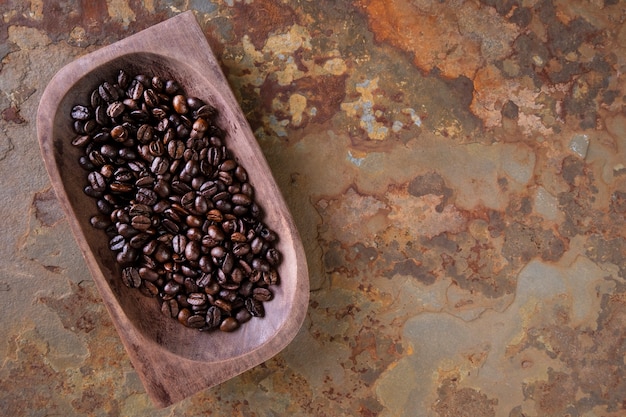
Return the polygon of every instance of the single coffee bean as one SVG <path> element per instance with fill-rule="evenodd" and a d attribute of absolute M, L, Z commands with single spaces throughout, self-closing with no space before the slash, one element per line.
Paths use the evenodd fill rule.
<path fill-rule="evenodd" d="M 130 288 L 137 288 L 141 285 L 142 281 L 137 268 L 133 267 L 127 267 L 122 270 L 122 280 L 125 285 Z"/>
<path fill-rule="evenodd" d="M 204 316 L 197 314 L 195 314 L 190 316 L 187 320 L 187 326 L 191 328 L 199 328 L 204 327 L 205 323 L 205 317 L 202 317 Z"/>
<path fill-rule="evenodd" d="M 258 287 L 253 290 L 252 294 L 253 298 L 259 301 L 263 301 L 264 302 L 269 301 L 273 298 L 273 294 L 269 289 L 262 287 Z"/>
<path fill-rule="evenodd" d="M 176 112 L 180 114 L 184 114 L 188 112 L 188 107 L 185 96 L 181 95 L 175 95 L 172 101 L 173 108 Z"/>
<path fill-rule="evenodd" d="M 235 317 L 228 317 L 224 319 L 220 325 L 220 330 L 226 332 L 231 332 L 239 328 L 240 324 Z"/>
<path fill-rule="evenodd" d="M 124 237 L 120 235 L 115 235 L 109 242 L 109 248 L 113 251 L 119 251 L 123 248 L 126 243 L 126 241 Z"/>
<path fill-rule="evenodd" d="M 140 267 L 138 271 L 140 277 L 145 280 L 152 282 L 155 282 L 160 276 L 158 272 L 151 268 L 145 267 Z"/>
<path fill-rule="evenodd" d="M 71 117 L 76 120 L 83 120 L 81 121 L 88 120 L 91 116 L 91 112 L 89 108 L 85 106 L 79 105 L 77 105 L 72 108 L 71 113 Z"/>
<path fill-rule="evenodd" d="M 243 308 L 239 310 L 238 310 L 236 314 L 235 315 L 236 320 L 241 324 L 248 322 L 251 318 L 252 316 L 247 309 Z"/>
<path fill-rule="evenodd" d="M 245 301 L 245 307 L 248 311 L 253 317 L 264 317 L 265 313 L 265 311 L 262 302 L 253 298 L 247 298 Z"/>
<path fill-rule="evenodd" d="M 218 307 L 212 306 L 210 307 L 209 307 L 206 314 L 205 319 L 206 324 L 211 328 L 216 328 L 220 326 L 221 320 L 221 311 Z"/>
<path fill-rule="evenodd" d="M 107 109 L 106 110 L 107 115 L 111 118 L 116 118 L 121 115 L 124 111 L 125 110 L 125 106 L 122 102 L 116 101 L 108 105 Z"/>
<path fill-rule="evenodd" d="M 191 305 L 197 305 L 195 306 L 205 305 L 207 302 L 207 298 L 205 293 L 195 292 L 193 292 L 189 294 L 187 298 L 187 302 Z"/>

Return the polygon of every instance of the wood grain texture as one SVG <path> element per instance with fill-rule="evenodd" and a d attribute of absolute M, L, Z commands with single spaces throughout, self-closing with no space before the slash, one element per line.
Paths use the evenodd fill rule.
<path fill-rule="evenodd" d="M 52 183 L 87 265 L 133 364 L 140 376 L 149 395 L 157 406 L 164 407 L 179 401 L 197 392 L 225 381 L 267 360 L 282 350 L 295 337 L 301 326 L 308 308 L 309 286 L 307 264 L 299 234 L 269 167 L 231 90 L 193 14 L 186 12 L 125 39 L 80 58 L 60 70 L 50 82 L 41 99 L 37 117 L 37 129 L 42 155 Z M 91 227 L 88 220 L 95 212 L 95 201 L 84 194 L 85 174 L 77 163 L 81 151 L 70 144 L 74 136 L 70 115 L 72 105 L 89 103 L 89 93 L 104 80 L 114 78 L 121 67 L 131 73 L 142 72 L 178 80 L 188 95 L 200 97 L 219 110 L 218 124 L 227 132 L 226 144 L 239 163 L 246 168 L 256 193 L 256 200 L 266 212 L 264 222 L 280 236 L 277 246 L 284 257 L 278 269 L 282 281 L 276 288 L 274 299 L 266 304 L 266 318 L 253 318 L 234 333 L 212 332 L 206 333 L 187 328 L 161 314 L 158 302 L 124 286 L 120 279 L 120 270 L 102 232 Z"/>

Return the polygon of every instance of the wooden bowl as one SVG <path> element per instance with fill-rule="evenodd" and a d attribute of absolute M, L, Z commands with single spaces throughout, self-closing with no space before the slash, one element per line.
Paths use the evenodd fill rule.
<path fill-rule="evenodd" d="M 42 155 L 53 186 L 66 215 L 77 243 L 132 362 L 143 382 L 147 392 L 157 406 L 164 407 L 179 401 L 203 389 L 217 385 L 273 357 L 293 339 L 301 327 L 307 310 L 309 285 L 305 253 L 293 220 L 265 159 L 193 14 L 187 12 L 78 59 L 60 70 L 50 82 L 42 97 L 38 111 L 37 128 Z M 278 269 L 281 278 L 280 285 L 274 287 L 274 299 L 265 304 L 265 318 L 253 318 L 231 334 L 219 331 L 203 332 L 188 328 L 161 313 L 158 301 L 122 284 L 120 268 L 108 246 L 108 239 L 104 233 L 91 227 L 89 219 L 96 212 L 94 200 L 83 193 L 87 174 L 77 165 L 81 150 L 70 144 L 74 136 L 70 111 L 75 104 L 88 104 L 90 92 L 105 80 L 115 79 L 121 67 L 130 73 L 143 73 L 176 79 L 189 96 L 198 96 L 219 110 L 218 124 L 226 133 L 226 146 L 247 171 L 255 192 L 255 198 L 266 214 L 262 221 L 280 237 L 277 246 L 283 257 Z"/>

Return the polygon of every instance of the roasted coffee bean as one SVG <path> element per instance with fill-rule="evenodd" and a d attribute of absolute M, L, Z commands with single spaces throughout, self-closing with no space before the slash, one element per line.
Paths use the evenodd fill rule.
<path fill-rule="evenodd" d="M 193 328 L 200 328 L 205 326 L 205 317 L 202 317 L 204 316 L 197 314 L 195 314 L 190 316 L 187 320 L 187 326 Z"/>
<path fill-rule="evenodd" d="M 146 105 L 152 108 L 153 108 L 159 105 L 159 101 L 157 93 L 152 89 L 146 89 L 148 90 L 144 90 L 143 97 L 144 101 Z"/>
<path fill-rule="evenodd" d="M 71 117 L 76 120 L 83 120 L 81 121 L 88 120 L 91 116 L 91 112 L 89 108 L 85 106 L 79 105 L 77 105 L 72 108 L 71 113 Z"/>
<path fill-rule="evenodd" d="M 152 220 L 147 216 L 143 215 L 138 215 L 133 217 L 131 221 L 131 225 L 136 229 L 140 231 L 145 231 L 150 228 L 152 224 Z"/>
<path fill-rule="evenodd" d="M 279 276 L 276 270 L 274 269 L 269 269 L 271 270 L 262 273 L 262 277 L 264 282 L 268 285 L 277 285 L 279 282 Z"/>
<path fill-rule="evenodd" d="M 186 99 L 184 95 L 175 95 L 172 101 L 173 108 L 176 112 L 180 114 L 184 114 L 188 112 L 188 107 Z"/>
<path fill-rule="evenodd" d="M 240 324 L 235 317 L 228 317 L 224 319 L 220 325 L 220 330 L 226 332 L 231 332 L 239 328 Z"/>
<path fill-rule="evenodd" d="M 141 285 L 142 281 L 137 268 L 133 267 L 127 267 L 122 270 L 122 281 L 127 287 L 132 288 L 137 288 Z"/>
<path fill-rule="evenodd" d="M 136 199 L 139 203 L 147 205 L 153 205 L 157 202 L 157 197 L 156 193 L 152 190 L 148 188 L 139 188 L 137 191 L 136 195 Z"/>
<path fill-rule="evenodd" d="M 167 294 L 174 295 L 178 293 L 181 289 L 181 285 L 172 280 L 173 281 L 168 281 L 163 288 L 163 291 Z"/>
<path fill-rule="evenodd" d="M 187 244 L 185 248 L 185 255 L 186 259 L 191 260 L 198 260 L 201 254 L 201 250 L 199 242 L 194 240 L 190 240 Z"/>
<path fill-rule="evenodd" d="M 273 298 L 273 294 L 269 289 L 262 287 L 258 287 L 253 289 L 252 294 L 253 298 L 256 300 L 264 302 L 269 301 Z"/>
<path fill-rule="evenodd" d="M 180 309 L 177 318 L 179 322 L 186 326 L 187 326 L 187 322 L 190 316 L 191 316 L 191 312 L 187 307 Z"/>
<path fill-rule="evenodd" d="M 105 178 L 100 172 L 95 171 L 88 174 L 88 180 L 93 190 L 97 192 L 101 192 L 105 190 L 107 186 Z"/>
<path fill-rule="evenodd" d="M 252 317 L 251 313 L 245 308 L 241 308 L 243 309 L 239 309 L 235 315 L 236 320 L 241 324 L 248 322 Z"/>
<path fill-rule="evenodd" d="M 205 293 L 196 292 L 192 292 L 187 296 L 187 301 L 190 305 L 194 305 L 198 306 L 205 305 L 207 302 L 207 298 Z"/>
<path fill-rule="evenodd" d="M 104 101 L 108 102 L 112 102 L 119 99 L 119 94 L 116 88 L 108 82 L 106 81 L 99 86 L 98 90 L 100 95 Z"/>
<path fill-rule="evenodd" d="M 223 311 L 229 314 L 232 310 L 232 306 L 231 302 L 227 301 L 228 300 L 220 299 L 219 298 L 214 301 L 214 305 L 219 308 Z"/>
<path fill-rule="evenodd" d="M 175 253 L 180 254 L 184 254 L 187 243 L 187 239 L 185 235 L 177 235 L 173 237 L 172 242 L 172 248 L 174 252 Z"/>
<path fill-rule="evenodd" d="M 132 248 L 129 244 L 125 244 L 122 249 L 117 255 L 117 262 L 121 265 L 132 265 L 137 259 L 139 255 L 138 251 L 134 248 Z"/>
<path fill-rule="evenodd" d="M 265 310 L 261 301 L 257 300 L 253 298 L 247 298 L 245 301 L 245 307 L 250 314 L 254 317 L 264 317 L 265 315 Z"/>
<path fill-rule="evenodd" d="M 277 265 L 280 261 L 280 253 L 274 248 L 269 248 L 266 252 L 265 257 L 266 261 L 272 266 L 273 266 Z"/>
<path fill-rule="evenodd" d="M 135 100 L 139 100 L 143 95 L 144 90 L 144 86 L 139 80 L 135 79 L 133 80 L 132 80 L 129 88 L 127 92 L 127 94 L 131 99 Z"/>
<path fill-rule="evenodd" d="M 120 235 L 115 235 L 109 242 L 109 248 L 113 251 L 119 251 L 123 248 L 126 243 L 126 241 L 124 237 Z"/>
<path fill-rule="evenodd" d="M 140 267 L 138 271 L 139 274 L 142 279 L 152 282 L 155 282 L 160 276 L 158 272 L 151 268 L 147 267 Z"/>
<path fill-rule="evenodd" d="M 90 220 L 91 225 L 95 228 L 98 229 L 106 229 L 111 223 L 110 219 L 106 216 L 101 214 L 97 214 L 99 215 L 92 216 Z"/>
<path fill-rule="evenodd" d="M 125 110 L 125 106 L 122 102 L 116 101 L 108 105 L 107 109 L 106 110 L 107 115 L 111 118 L 116 118 L 121 115 L 124 111 Z"/>
<path fill-rule="evenodd" d="M 206 314 L 205 319 L 206 324 L 211 328 L 216 328 L 220 326 L 221 320 L 221 311 L 218 307 L 214 306 L 210 306 L 212 307 L 209 307 Z"/>

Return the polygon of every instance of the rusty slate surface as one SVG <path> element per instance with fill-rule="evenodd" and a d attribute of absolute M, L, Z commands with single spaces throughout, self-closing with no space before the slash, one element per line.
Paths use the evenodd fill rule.
<path fill-rule="evenodd" d="M 0 193 L 0 334 L 0 409 L 13 416 L 180 416 L 184 415 L 245 416 L 617 416 L 625 413 L 626 243 L 626 84 L 626 4 L 614 0 L 575 2 L 557 0 L 461 1 L 357 0 L 353 1 L 231 0 L 196 1 L 124 0 L 51 2 L 10 0 L 0 3 Z M 308 317 L 297 338 L 278 356 L 236 378 L 163 410 L 154 410 L 128 360 L 73 241 L 42 164 L 36 137 L 35 116 L 40 95 L 54 73 L 73 59 L 184 11 L 192 9 L 217 55 L 296 218 L 307 251 L 312 291 Z"/>

